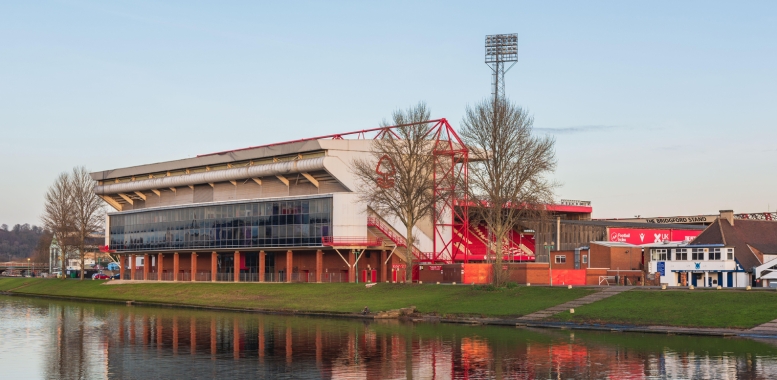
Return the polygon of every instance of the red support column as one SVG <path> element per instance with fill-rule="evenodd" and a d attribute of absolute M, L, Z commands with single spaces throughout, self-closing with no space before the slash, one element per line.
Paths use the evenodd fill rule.
<path fill-rule="evenodd" d="M 134 254 L 133 253 L 130 257 L 130 266 L 129 264 L 130 270 L 130 279 L 133 280 L 135 279 L 136 267 L 136 255 Z"/>
<path fill-rule="evenodd" d="M 265 280 L 265 274 L 266 268 L 265 263 L 266 255 L 265 251 L 260 251 L 258 261 L 259 259 L 259 268 L 258 270 L 259 282 L 264 282 Z"/>
<path fill-rule="evenodd" d="M 120 255 L 119 258 L 119 262 L 120 270 L 119 268 L 120 274 L 120 279 L 124 280 L 125 274 L 126 258 L 128 258 L 124 255 Z"/>
<path fill-rule="evenodd" d="M 174 256 L 174 263 L 173 268 L 174 280 L 172 281 L 178 281 L 180 267 L 179 269 L 179 253 L 175 251 Z"/>
<path fill-rule="evenodd" d="M 192 282 L 196 281 L 197 265 L 197 253 L 192 251 L 191 256 L 191 280 Z"/>
<path fill-rule="evenodd" d="M 317 284 L 322 282 L 323 262 L 323 251 L 321 250 L 317 250 L 316 253 L 316 280 Z"/>
<path fill-rule="evenodd" d="M 217 267 L 218 255 L 216 252 L 212 252 L 211 257 L 211 282 L 215 282 L 217 278 Z"/>
<path fill-rule="evenodd" d="M 381 253 L 380 264 L 380 277 L 379 282 L 384 282 L 388 280 L 387 275 L 387 270 L 386 266 L 388 265 L 386 262 L 387 258 L 387 254 L 386 250 L 382 250 Z"/>
<path fill-rule="evenodd" d="M 355 255 L 353 250 L 350 250 L 348 256 L 349 261 L 348 282 L 350 283 L 354 283 L 355 281 L 356 276 L 355 269 Z"/>
<path fill-rule="evenodd" d="M 157 280 L 160 281 L 162 280 L 162 274 L 164 269 L 163 262 L 164 258 L 164 254 L 160 253 L 157 256 Z"/>
<path fill-rule="evenodd" d="M 233 264 L 234 272 L 234 282 L 239 282 L 240 280 L 240 272 L 241 264 L 240 266 L 241 258 L 241 254 L 239 251 L 235 251 L 234 254 L 234 260 Z"/>
<path fill-rule="evenodd" d="M 293 269 L 293 252 L 289 249 L 286 254 L 286 271 L 287 273 L 286 282 L 289 283 L 291 282 L 292 273 Z"/>
<path fill-rule="evenodd" d="M 148 276 L 150 269 L 149 253 L 148 255 L 147 253 L 143 255 L 143 264 L 144 262 L 143 269 L 143 280 L 148 280 Z"/>

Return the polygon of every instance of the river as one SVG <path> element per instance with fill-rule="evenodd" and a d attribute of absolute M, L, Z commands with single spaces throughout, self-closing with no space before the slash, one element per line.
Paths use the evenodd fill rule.
<path fill-rule="evenodd" d="M 318 318 L 71 302 L 0 295 L 0 379 L 202 379 L 221 378 L 296 379 L 605 379 L 697 379 L 777 379 L 777 340 L 703 337 L 458 325 Z"/>

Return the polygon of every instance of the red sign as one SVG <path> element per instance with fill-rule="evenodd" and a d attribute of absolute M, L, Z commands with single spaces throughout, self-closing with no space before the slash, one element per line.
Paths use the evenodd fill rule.
<path fill-rule="evenodd" d="M 395 183 L 393 176 L 396 174 L 396 170 L 394 164 L 392 160 L 388 155 L 383 155 L 379 160 L 378 164 L 376 168 L 376 172 L 380 177 L 376 179 L 376 181 L 379 187 L 386 189 L 393 187 Z"/>
<path fill-rule="evenodd" d="M 694 238 L 702 232 L 701 230 L 682 230 L 660 229 L 647 229 L 625 228 L 610 228 L 609 231 L 608 241 L 615 242 L 622 242 L 637 245 L 657 243 L 665 241 L 682 241 Z"/>

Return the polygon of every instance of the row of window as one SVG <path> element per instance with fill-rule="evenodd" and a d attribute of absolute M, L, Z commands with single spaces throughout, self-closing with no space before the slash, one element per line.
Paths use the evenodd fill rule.
<path fill-rule="evenodd" d="M 734 260 L 734 252 L 732 248 L 727 248 L 723 249 L 719 248 L 690 248 L 681 248 L 672 250 L 668 249 L 652 249 L 652 261 L 670 261 L 674 260 L 679 261 L 685 261 L 689 260 L 694 261 L 703 261 L 708 260 L 712 261 L 717 260 Z"/>
<path fill-rule="evenodd" d="M 116 215 L 111 215 L 111 226 L 117 226 L 151 224 L 167 222 L 184 222 L 229 219 L 237 218 L 244 219 L 248 217 L 288 215 L 322 214 L 331 215 L 331 198 L 287 201 L 262 202 L 182 208 Z"/>
<path fill-rule="evenodd" d="M 566 255 L 556 255 L 555 258 L 555 263 L 558 264 L 565 264 L 566 262 Z M 587 264 L 588 260 L 587 259 L 587 255 L 582 255 L 581 259 L 583 264 Z"/>
<path fill-rule="evenodd" d="M 195 248 L 250 248 L 300 246 L 322 246 L 322 237 L 331 236 L 332 198 L 321 198 L 302 201 L 276 202 L 257 202 L 237 205 L 197 206 L 173 210 L 153 210 L 128 214 L 111 215 L 109 233 L 110 248 L 119 251 L 133 251 Z M 257 210 L 273 213 L 270 215 L 257 215 L 253 213 Z M 212 212 L 215 218 L 200 219 Z M 229 214 L 237 216 L 224 217 Z"/>

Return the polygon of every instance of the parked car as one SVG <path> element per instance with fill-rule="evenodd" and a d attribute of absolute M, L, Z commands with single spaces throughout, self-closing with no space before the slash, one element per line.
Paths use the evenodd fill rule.
<path fill-rule="evenodd" d="M 94 280 L 105 280 L 110 279 L 110 276 L 101 273 L 97 273 L 92 276 L 93 281 Z"/>
<path fill-rule="evenodd" d="M 116 280 L 120 279 L 120 273 L 117 273 L 113 275 L 112 274 L 111 279 L 118 279 Z"/>

